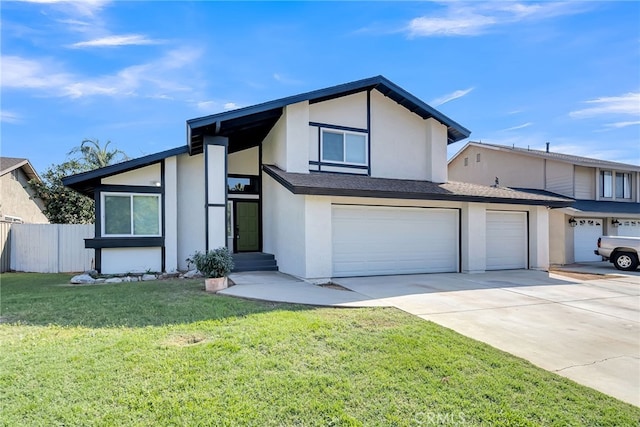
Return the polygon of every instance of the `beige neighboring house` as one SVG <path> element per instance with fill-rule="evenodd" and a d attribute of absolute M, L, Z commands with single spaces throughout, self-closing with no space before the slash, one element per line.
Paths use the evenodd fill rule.
<path fill-rule="evenodd" d="M 600 235 L 640 236 L 640 166 L 558 153 L 547 151 L 475 142 L 469 142 L 449 161 L 448 172 L 451 180 L 487 185 L 496 185 L 496 179 L 499 186 L 528 191 L 535 194 L 558 195 L 576 200 L 571 207 L 552 209 L 549 216 L 549 256 L 551 265 L 560 265 L 578 262 L 597 261 L 602 259 L 593 253 Z"/>
<path fill-rule="evenodd" d="M 34 168 L 26 158 L 0 157 L 0 222 L 21 223 L 49 223 L 48 219 L 43 213 L 44 206 L 40 200 L 33 197 L 34 194 L 28 185 L 28 181 L 32 179 L 40 179 Z"/>

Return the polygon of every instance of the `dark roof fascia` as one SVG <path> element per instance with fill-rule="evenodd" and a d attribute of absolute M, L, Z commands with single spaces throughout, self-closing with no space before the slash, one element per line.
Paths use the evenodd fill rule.
<path fill-rule="evenodd" d="M 520 147 L 512 147 L 496 144 L 486 143 L 482 142 L 470 141 L 457 153 L 453 156 L 449 163 L 461 153 L 471 146 L 482 148 L 496 149 L 510 153 L 521 154 L 527 156 L 547 159 L 587 167 L 604 169 L 602 168 L 624 171 L 631 171 L 640 172 L 640 165 L 629 164 L 574 155 L 554 152 L 552 151 L 548 153 L 544 151 L 535 149 L 527 149 Z"/>
<path fill-rule="evenodd" d="M 336 196 L 377 198 L 394 199 L 417 200 L 451 201 L 508 204 L 546 206 L 555 208 L 570 207 L 574 200 L 557 201 L 526 199 L 514 199 L 494 198 L 478 196 L 434 194 L 408 192 L 360 190 L 356 189 L 347 189 L 325 188 L 305 186 L 297 186 L 292 184 L 265 165 L 263 169 L 267 174 L 279 183 L 286 189 L 292 193 L 298 195 Z"/>
<path fill-rule="evenodd" d="M 91 194 L 93 191 L 83 191 L 84 184 L 121 173 L 127 172 L 135 169 L 157 163 L 164 159 L 181 154 L 187 153 L 189 147 L 185 146 L 179 147 L 138 158 L 97 169 L 69 176 L 62 179 L 64 185 L 74 189 L 84 194 Z"/>
<path fill-rule="evenodd" d="M 230 120 L 270 110 L 281 109 L 288 105 L 304 101 L 317 102 L 340 97 L 370 89 L 376 89 L 386 96 L 392 93 L 395 97 L 409 101 L 416 108 L 410 108 L 403 104 L 409 110 L 417 113 L 419 109 L 424 111 L 420 114 L 423 118 L 432 117 L 452 130 L 453 136 L 449 138 L 449 144 L 466 138 L 470 135 L 470 131 L 413 95 L 382 76 L 373 77 L 287 97 L 235 110 L 187 120 L 188 129 L 194 129 L 214 124 L 218 122 Z"/>

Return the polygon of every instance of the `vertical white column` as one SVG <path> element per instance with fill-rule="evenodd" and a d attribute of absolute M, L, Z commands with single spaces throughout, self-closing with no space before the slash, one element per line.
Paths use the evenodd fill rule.
<path fill-rule="evenodd" d="M 228 139 L 224 137 L 205 137 L 204 143 L 206 163 L 206 187 L 207 249 L 213 249 L 224 246 L 226 247 L 226 205 L 227 197 L 226 193 L 227 167 L 227 149 Z"/>
<path fill-rule="evenodd" d="M 529 253 L 530 257 L 529 261 L 531 269 L 546 270 L 549 268 L 549 210 L 544 206 L 537 206 L 531 208 L 529 212 Z"/>
<path fill-rule="evenodd" d="M 486 268 L 486 205 L 482 203 L 464 203 L 462 208 L 461 217 L 461 240 L 462 248 L 461 252 L 462 260 L 462 272 L 469 273 L 475 273 L 484 272 Z"/>
<path fill-rule="evenodd" d="M 317 196 L 305 196 L 305 230 L 306 266 L 305 277 L 322 281 L 321 279 L 330 279 L 332 272 L 332 214 L 331 201 L 329 197 Z"/>
<path fill-rule="evenodd" d="M 170 272 L 178 270 L 178 219 L 177 214 L 178 210 L 177 191 L 177 158 L 173 156 L 165 159 L 164 164 L 163 188 L 164 190 L 164 215 L 165 233 L 164 237 L 165 253 L 165 271 Z"/>

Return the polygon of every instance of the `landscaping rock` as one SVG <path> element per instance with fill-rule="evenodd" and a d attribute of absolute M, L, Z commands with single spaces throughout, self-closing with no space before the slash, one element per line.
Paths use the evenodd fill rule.
<path fill-rule="evenodd" d="M 150 281 L 157 280 L 157 276 L 153 274 L 144 274 L 141 279 L 143 281 Z"/>
<path fill-rule="evenodd" d="M 114 277 L 105 280 L 105 283 L 122 283 L 123 281 L 123 279 L 118 277 Z"/>
<path fill-rule="evenodd" d="M 88 270 L 83 273 L 92 277 L 96 278 L 98 275 L 99 274 L 97 270 L 93 269 L 92 270 Z"/>
<path fill-rule="evenodd" d="M 96 279 L 95 280 L 95 284 L 102 284 L 106 282 L 106 279 L 102 278 L 98 278 Z"/>
<path fill-rule="evenodd" d="M 126 276 L 122 278 L 122 281 L 125 282 L 131 282 L 133 281 L 131 277 L 130 276 Z"/>
<path fill-rule="evenodd" d="M 204 276 L 197 270 L 191 270 L 189 271 L 183 275 L 183 277 L 188 279 L 193 278 L 199 278 Z"/>
<path fill-rule="evenodd" d="M 166 279 L 177 278 L 180 276 L 180 272 L 172 272 L 168 273 L 164 273 L 159 277 L 162 279 Z"/>
<path fill-rule="evenodd" d="M 92 284 L 96 282 L 94 278 L 87 274 L 81 274 L 75 276 L 71 278 L 70 283 L 73 284 Z"/>

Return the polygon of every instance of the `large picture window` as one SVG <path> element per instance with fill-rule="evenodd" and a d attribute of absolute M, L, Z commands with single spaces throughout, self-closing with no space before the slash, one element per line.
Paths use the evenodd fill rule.
<path fill-rule="evenodd" d="M 366 134 L 343 131 L 323 129 L 321 145 L 322 149 L 322 161 L 327 162 L 343 163 L 348 164 L 367 165 L 367 139 Z"/>
<path fill-rule="evenodd" d="M 160 195 L 155 194 L 102 193 L 102 232 L 103 236 L 136 236 L 140 237 L 149 236 L 161 236 L 160 224 L 161 222 L 160 215 Z"/>

